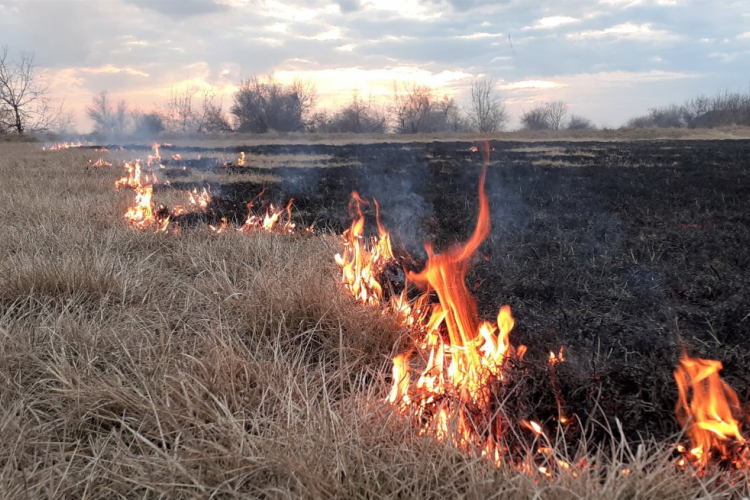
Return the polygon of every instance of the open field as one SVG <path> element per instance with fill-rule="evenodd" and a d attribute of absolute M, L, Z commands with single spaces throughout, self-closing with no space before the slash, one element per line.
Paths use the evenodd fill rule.
<path fill-rule="evenodd" d="M 686 140 L 637 142 L 537 139 L 532 147 L 521 139 L 494 142 L 487 182 L 493 229 L 467 279 L 485 318 L 493 316 L 501 304 L 510 304 L 517 321 L 511 342 L 529 346 L 524 365 L 516 367 L 506 410 L 511 416 L 550 422 L 558 412 L 546 361 L 549 351 L 566 347 L 566 362 L 559 365 L 559 388 L 567 414 L 577 415 L 581 423 L 558 433 L 554 448 L 572 464 L 584 456 L 594 465 L 576 474 L 520 474 L 417 434 L 383 400 L 390 387 L 390 358 L 408 346 L 409 336 L 389 317 L 354 303 L 338 282 L 339 272 L 331 257 L 341 248 L 338 236 L 349 223 L 347 206 L 352 189 L 380 202 L 383 221 L 397 243 L 421 262 L 423 241 L 434 241 L 438 250 L 468 237 L 476 219 L 480 154 L 471 151 L 472 142 L 415 142 L 355 144 L 185 144 L 163 149 L 163 157 L 180 152 L 181 160 L 166 160 L 161 176 L 171 184 L 154 188 L 157 203 L 187 189 L 210 184 L 213 199 L 206 214 L 176 218 L 181 234 L 140 233 L 129 229 L 122 217 L 133 193 L 112 189 L 121 167 L 85 168 L 87 160 L 144 158 L 149 149 L 103 153 L 82 149 L 42 153 L 39 144 L 0 144 L 0 255 L 0 498 L 454 497 L 481 498 L 731 498 L 746 493 L 746 481 L 729 484 L 710 474 L 698 479 L 675 468 L 673 446 L 681 437 L 674 410 L 677 393 L 672 373 L 684 344 L 691 353 L 725 362 L 724 377 L 744 401 L 750 401 L 750 202 L 750 141 Z M 213 234 L 206 226 L 223 218 L 240 224 L 248 214 L 245 204 L 265 186 L 268 200 L 281 204 L 293 196 L 298 224 L 317 227 L 315 235 Z M 246 167 L 225 168 L 242 151 L 247 154 Z"/>

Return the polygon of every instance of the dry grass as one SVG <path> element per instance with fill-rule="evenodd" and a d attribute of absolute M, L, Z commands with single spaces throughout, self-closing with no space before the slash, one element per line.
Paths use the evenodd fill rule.
<path fill-rule="evenodd" d="M 337 238 L 231 234 L 215 236 L 207 230 L 187 230 L 177 236 L 130 232 L 121 218 L 131 193 L 111 190 L 120 169 L 83 170 L 86 158 L 96 159 L 100 153 L 75 151 L 42 154 L 38 145 L 6 144 L 0 146 L 0 218 L 0 498 L 391 498 L 730 498 L 740 490 L 707 477 L 700 483 L 673 468 L 669 446 L 650 443 L 630 448 L 614 433 L 610 452 L 596 452 L 582 443 L 572 460 L 585 456 L 594 465 L 577 477 L 565 473 L 552 480 L 521 475 L 508 467 L 499 469 L 433 440 L 419 437 L 381 401 L 387 390 L 388 360 L 405 339 L 396 324 L 377 312 L 356 306 L 337 285 L 332 258 Z"/>

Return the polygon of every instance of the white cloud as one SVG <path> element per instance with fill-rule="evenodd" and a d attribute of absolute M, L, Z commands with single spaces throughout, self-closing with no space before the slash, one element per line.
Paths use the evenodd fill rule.
<path fill-rule="evenodd" d="M 626 22 L 612 27 L 601 30 L 590 30 L 573 33 L 567 35 L 568 38 L 581 40 L 590 39 L 612 38 L 619 39 L 626 39 L 640 41 L 673 41 L 681 39 L 681 36 L 665 30 L 653 29 L 651 23 L 643 24 L 635 24 L 630 22 Z"/>
<path fill-rule="evenodd" d="M 534 25 L 524 29 L 550 29 L 569 24 L 581 22 L 579 19 L 567 16 L 552 16 L 539 19 Z"/>
<path fill-rule="evenodd" d="M 469 40 L 474 39 L 499 38 L 505 36 L 501 33 L 495 33 L 477 32 L 479 33 L 474 33 L 466 35 L 454 36 L 453 39 L 465 39 Z"/>
<path fill-rule="evenodd" d="M 555 81 L 543 80 L 524 80 L 522 81 L 514 82 L 500 85 L 500 88 L 504 90 L 530 90 L 551 89 L 566 86 Z"/>
<path fill-rule="evenodd" d="M 430 20 L 440 18 L 443 13 L 437 8 L 429 5 L 424 5 L 418 0 L 361 0 L 361 6 L 368 10 L 381 11 L 389 12 L 400 17 L 422 20 Z"/>
<path fill-rule="evenodd" d="M 335 40 L 339 40 L 341 37 L 341 32 L 339 28 L 333 28 L 328 30 L 306 38 L 322 41 Z"/>
<path fill-rule="evenodd" d="M 686 1 L 684 0 L 600 0 L 599 3 L 606 5 L 612 5 L 618 7 L 627 8 L 640 5 L 648 5 L 648 4 L 660 6 L 676 6 Z"/>
<path fill-rule="evenodd" d="M 737 36 L 738 39 L 750 39 L 750 31 L 747 31 Z"/>

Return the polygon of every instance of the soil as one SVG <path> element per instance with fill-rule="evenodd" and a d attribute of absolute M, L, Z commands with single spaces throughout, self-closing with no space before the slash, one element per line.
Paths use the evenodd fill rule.
<path fill-rule="evenodd" d="M 750 141 L 661 141 L 629 142 L 493 142 L 486 187 L 491 206 L 492 230 L 467 278 L 484 318 L 493 319 L 502 303 L 511 305 L 516 321 L 511 342 L 529 346 L 525 362 L 517 367 L 508 411 L 519 417 L 551 418 L 557 414 L 547 357 L 564 345 L 566 361 L 557 367 L 558 386 L 568 415 L 591 416 L 616 428 L 618 420 L 626 435 L 664 437 L 680 431 L 673 414 L 677 396 L 673 373 L 683 347 L 692 355 L 723 361 L 723 377 L 737 392 L 741 401 L 750 401 L 750 163 Z M 424 258 L 423 243 L 431 240 L 438 249 L 466 239 L 474 228 L 478 207 L 477 186 L 483 158 L 467 141 L 333 146 L 281 145 L 213 149 L 179 148 L 180 152 L 200 152 L 202 160 L 166 161 L 170 189 L 193 188 L 180 177 L 193 170 L 231 172 L 231 182 L 210 185 L 214 197 L 208 219 L 216 223 L 223 216 L 240 224 L 246 217 L 246 203 L 267 186 L 266 200 L 281 204 L 293 196 L 296 219 L 321 231 L 341 232 L 349 225 L 348 208 L 351 190 L 380 203 L 383 222 L 399 245 L 419 260 Z M 258 160 L 280 155 L 298 155 L 300 166 L 286 160 L 283 167 L 265 168 Z M 247 154 L 248 166 L 227 165 L 208 155 L 221 153 L 235 157 L 241 150 Z M 261 185 L 248 180 L 249 175 L 271 173 L 279 182 Z M 326 155 L 329 159 L 309 167 L 303 157 Z"/>

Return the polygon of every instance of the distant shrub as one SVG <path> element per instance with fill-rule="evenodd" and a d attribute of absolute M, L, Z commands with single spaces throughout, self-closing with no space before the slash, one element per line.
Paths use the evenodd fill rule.
<path fill-rule="evenodd" d="M 587 118 L 577 115 L 571 115 L 567 125 L 567 130 L 592 130 L 596 128 L 592 122 Z"/>
<path fill-rule="evenodd" d="M 522 114 L 520 119 L 523 127 L 528 130 L 560 130 L 563 126 L 568 107 L 563 101 L 553 101 L 539 104 Z"/>

